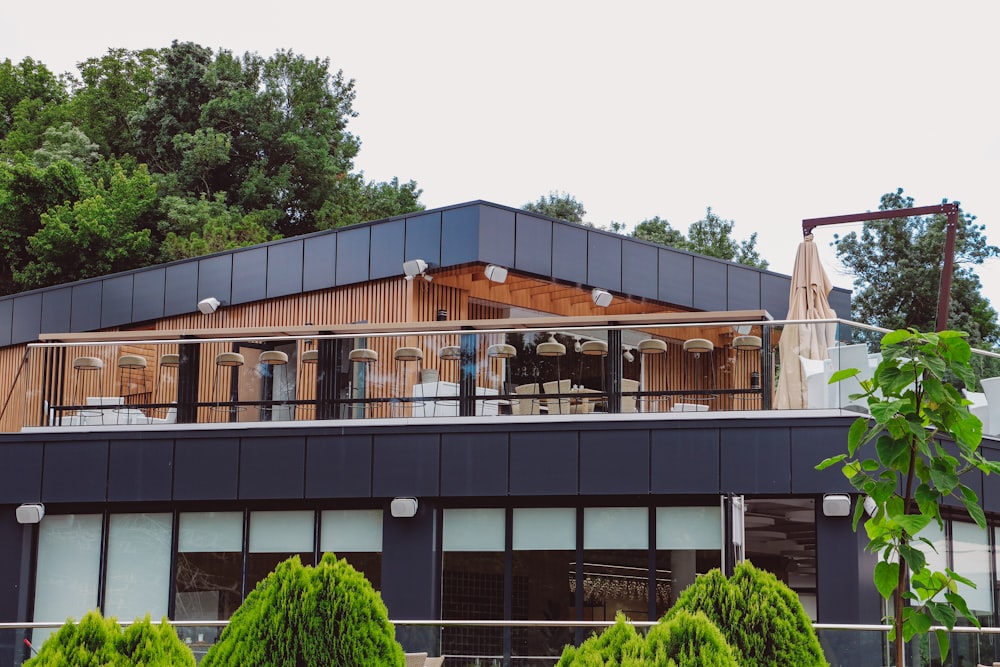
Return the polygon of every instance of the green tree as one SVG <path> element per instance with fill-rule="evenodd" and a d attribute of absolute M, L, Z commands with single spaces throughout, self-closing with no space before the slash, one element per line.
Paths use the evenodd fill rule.
<path fill-rule="evenodd" d="M 26 58 L 16 65 L 9 58 L 0 63 L 0 152 L 10 155 L 19 150 L 30 151 L 38 147 L 45 129 L 58 119 L 68 98 L 64 82 L 41 63 L 30 58 Z"/>
<path fill-rule="evenodd" d="M 152 232 L 142 224 L 155 209 L 156 193 L 154 182 L 143 165 L 130 174 L 118 164 L 109 181 L 81 182 L 80 199 L 53 207 L 41 215 L 41 228 L 28 239 L 28 254 L 31 258 L 22 269 L 14 271 L 15 281 L 21 289 L 30 289 L 137 268 L 148 264 L 152 247 Z"/>
<path fill-rule="evenodd" d="M 520 207 L 524 210 L 575 223 L 583 223 L 586 212 L 584 205 L 568 193 L 553 191 L 534 202 L 529 202 Z"/>
<path fill-rule="evenodd" d="M 201 667 L 241 667 L 245 665 L 268 665 L 272 667 L 403 667 L 405 660 L 402 648 L 397 642 L 384 603 L 368 581 L 345 561 L 327 552 L 316 567 L 303 567 L 297 555 L 281 563 L 259 583 L 233 615 L 218 641 L 201 662 Z"/>
<path fill-rule="evenodd" d="M 669 621 L 682 612 L 694 613 L 702 612 L 721 630 L 734 653 L 738 664 L 744 667 L 827 667 L 826 662 L 811 623 L 795 593 L 773 575 L 746 562 L 737 565 L 732 576 L 727 579 L 717 568 L 698 578 L 682 592 L 675 605 L 663 619 Z"/>
<path fill-rule="evenodd" d="M 666 246 L 682 249 L 688 249 L 688 243 L 683 233 L 673 228 L 666 219 L 661 219 L 658 215 L 638 223 L 632 233 L 632 237 Z"/>
<path fill-rule="evenodd" d="M 633 625 L 628 622 L 623 613 L 619 611 L 616 615 L 615 624 L 585 640 L 578 648 L 570 645 L 566 646 L 556 667 L 603 667 L 607 665 L 622 665 L 631 662 L 637 665 L 643 665 L 644 640 L 636 631 Z"/>
<path fill-rule="evenodd" d="M 738 241 L 732 237 L 734 221 L 722 219 L 708 207 L 705 218 L 694 223 L 688 229 L 686 250 L 750 266 L 766 269 L 770 264 L 762 258 L 756 248 L 757 236 L 756 231 L 747 239 Z"/>
<path fill-rule="evenodd" d="M 646 637 L 644 654 L 646 659 L 645 664 L 667 667 L 738 667 L 734 652 L 719 629 L 703 612 L 691 613 L 682 609 L 673 614 L 650 629 Z"/>
<path fill-rule="evenodd" d="M 160 225 L 167 233 L 159 249 L 159 261 L 167 262 L 277 240 L 281 236 L 268 231 L 279 214 L 275 211 L 260 211 L 244 214 L 236 207 L 230 207 L 225 202 L 225 193 L 217 193 L 215 198 L 211 200 L 203 196 L 195 201 L 175 196 L 165 197 L 163 205 L 166 221 Z"/>
<path fill-rule="evenodd" d="M 86 134 L 69 122 L 65 122 L 58 127 L 50 127 L 45 132 L 42 146 L 34 151 L 32 158 L 35 164 L 43 169 L 63 159 L 83 169 L 97 162 L 100 157 L 97 146 Z"/>
<path fill-rule="evenodd" d="M 365 181 L 363 172 L 356 175 L 347 175 L 338 181 L 336 195 L 328 201 L 317 220 L 317 229 L 340 227 L 367 221 L 392 217 L 423 210 L 424 206 L 418 201 L 422 191 L 413 180 L 403 184 L 395 177 L 389 182 Z"/>
<path fill-rule="evenodd" d="M 903 664 L 904 642 L 936 625 L 953 628 L 959 612 L 977 627 L 980 621 L 971 613 L 958 590 L 958 584 L 975 585 L 950 569 L 935 571 L 929 567 L 920 543 L 931 545 L 919 533 L 932 522 L 942 527 L 941 509 L 947 499 L 955 499 L 981 528 L 985 528 L 985 517 L 974 490 L 960 481 L 967 471 L 1000 472 L 1000 463 L 987 461 L 978 450 L 983 431 L 979 419 L 969 413 L 966 400 L 946 378 L 955 375 L 970 386 L 975 382 L 970 365 L 971 349 L 964 333 L 953 331 L 923 334 L 912 329 L 892 331 L 882 338 L 882 360 L 871 379 L 860 381 L 871 415 L 857 418 L 849 432 L 847 452 L 828 459 L 816 466 L 821 470 L 839 463 L 853 486 L 871 500 L 872 513 L 864 525 L 869 538 L 867 549 L 879 557 L 874 573 L 874 584 L 885 599 L 893 601 L 891 640 L 895 641 L 896 664 Z M 947 632 L 939 631 L 936 635 L 943 660 L 950 646 Z M 831 383 L 858 375 L 858 368 L 836 371 Z M 865 513 L 865 504 L 858 501 L 854 517 L 854 529 Z M 942 438 L 952 439 L 957 450 L 947 447 Z"/>
<path fill-rule="evenodd" d="M 881 220 L 865 222 L 860 234 L 851 232 L 842 237 L 835 236 L 834 244 L 838 258 L 855 277 L 852 307 L 856 320 L 888 329 L 914 328 L 920 331 L 935 330 L 945 234 L 946 216 L 939 215 Z M 980 293 L 982 285 L 973 267 L 1000 255 L 1000 249 L 987 243 L 984 225 L 975 224 L 976 217 L 963 212 L 959 217 L 955 248 L 955 268 L 953 273 L 948 328 L 967 332 L 972 345 L 1000 345 L 1000 325 L 997 320 L 997 313 Z M 879 210 L 886 211 L 912 207 L 914 202 L 900 190 L 881 196 Z"/>
<path fill-rule="evenodd" d="M 123 630 L 114 618 L 105 619 L 95 610 L 84 615 L 79 624 L 70 621 L 65 624 L 44 643 L 36 656 L 24 663 L 24 667 L 132 667 L 140 665 L 147 667 L 194 667 L 195 661 L 193 654 L 180 640 L 173 628 L 165 619 L 157 627 L 152 624 L 148 615 L 143 619 L 138 619 Z"/>

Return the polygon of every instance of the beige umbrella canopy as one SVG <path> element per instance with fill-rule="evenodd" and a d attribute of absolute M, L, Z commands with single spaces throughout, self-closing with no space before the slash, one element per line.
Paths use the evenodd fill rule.
<path fill-rule="evenodd" d="M 828 348 L 835 344 L 836 323 L 818 323 L 814 324 L 785 325 L 779 343 L 781 371 L 777 389 L 775 404 L 778 409 L 803 408 L 808 405 L 807 386 L 799 357 L 820 360 L 828 358 Z M 821 264 L 817 248 L 809 235 L 799 244 L 792 274 L 787 320 L 832 319 L 838 317 L 827 301 L 832 285 Z"/>

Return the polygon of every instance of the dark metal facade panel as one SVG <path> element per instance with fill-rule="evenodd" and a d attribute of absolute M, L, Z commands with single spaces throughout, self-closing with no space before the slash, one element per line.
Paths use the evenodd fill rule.
<path fill-rule="evenodd" d="M 775 319 L 785 319 L 788 310 L 791 281 L 789 277 L 766 273 L 761 273 L 761 307 L 765 310 Z"/>
<path fill-rule="evenodd" d="M 336 286 L 337 246 L 337 234 L 330 234 L 315 236 L 304 239 L 302 285 L 304 291 L 311 291 L 330 288 Z"/>
<path fill-rule="evenodd" d="M 48 333 L 55 333 L 68 332 L 71 326 L 72 288 L 65 287 L 57 289 L 42 291 L 41 332 Z"/>
<path fill-rule="evenodd" d="M 720 434 L 718 428 L 678 428 L 674 429 L 653 430 L 651 434 L 651 454 L 650 485 L 653 494 L 716 493 L 720 492 Z"/>
<path fill-rule="evenodd" d="M 141 321 L 157 319 L 164 316 L 166 268 L 158 268 L 151 270 L 139 272 L 134 275 L 134 290 L 132 296 L 133 321 Z"/>
<path fill-rule="evenodd" d="M 134 279 L 132 274 L 127 274 L 106 279 L 102 281 L 101 320 L 101 327 L 112 327 L 130 323 L 133 321 L 132 305 L 133 297 Z"/>
<path fill-rule="evenodd" d="M 509 491 L 511 496 L 530 495 L 576 495 L 579 490 L 579 436 L 577 432 L 555 432 L 548 431 L 511 432 L 510 437 L 510 476 Z"/>
<path fill-rule="evenodd" d="M 497 264 L 507 267 L 513 266 L 515 262 L 515 212 L 490 206 L 479 206 L 479 255 L 480 261 Z"/>
<path fill-rule="evenodd" d="M 659 265 L 657 247 L 635 242 L 622 242 L 622 283 L 621 290 L 624 294 L 645 299 L 658 299 L 659 294 L 658 283 L 658 275 Z"/>
<path fill-rule="evenodd" d="M 728 310 L 751 310 L 760 308 L 761 295 L 760 290 L 760 272 L 738 265 L 727 265 L 727 288 Z"/>
<path fill-rule="evenodd" d="M 12 343 L 28 342 L 37 340 L 41 329 L 42 298 L 44 293 L 36 293 L 14 298 L 12 309 Z"/>
<path fill-rule="evenodd" d="M 515 223 L 515 256 L 513 268 L 517 270 L 543 276 L 550 276 L 552 272 L 553 238 L 553 222 L 524 213 L 517 213 Z"/>
<path fill-rule="evenodd" d="M 175 464 L 173 494 L 174 500 L 234 500 L 238 498 L 239 458 L 240 442 L 238 438 L 216 437 L 201 438 L 178 440 L 175 445 Z"/>
<path fill-rule="evenodd" d="M 508 472 L 508 437 L 506 433 L 457 433 L 441 435 L 441 496 L 454 496 L 502 497 L 507 494 Z"/>
<path fill-rule="evenodd" d="M 371 229 L 368 225 L 354 229 L 348 228 L 338 232 L 336 271 L 336 284 L 340 286 L 367 281 L 369 273 L 369 261 L 371 234 Z"/>
<path fill-rule="evenodd" d="M 439 495 L 439 477 L 440 439 L 437 434 L 400 434 L 396 435 L 375 435 L 373 442 L 373 463 L 372 488 L 374 497 L 419 496 Z"/>
<path fill-rule="evenodd" d="M 588 271 L 587 267 L 588 253 L 587 229 L 581 226 L 568 223 L 553 223 L 552 248 L 552 278 L 566 282 L 586 284 L 588 279 Z"/>
<path fill-rule="evenodd" d="M 28 592 L 25 585 L 30 581 L 32 550 L 30 546 L 37 531 L 17 523 L 15 506 L 0 506 L 0 562 L 3 566 L 0 570 L 0 591 L 4 591 L 0 598 L 0 618 L 7 622 L 26 620 L 27 614 L 23 604 Z M 28 651 L 18 640 L 19 633 L 7 631 L 0 635 L 0 662 L 7 665 L 21 664 L 24 657 L 21 651 Z"/>
<path fill-rule="evenodd" d="M 588 431 L 580 433 L 580 493 L 588 495 L 623 494 L 648 494 L 650 486 L 649 472 L 650 460 L 650 445 L 649 430 L 644 429 L 623 431 Z"/>
<path fill-rule="evenodd" d="M 658 249 L 658 300 L 684 307 L 691 308 L 694 304 L 694 257 L 687 254 L 667 249 Z"/>
<path fill-rule="evenodd" d="M 405 219 L 405 236 L 404 261 L 415 259 L 422 259 L 427 262 L 429 266 L 441 266 L 441 251 L 442 217 L 440 212 L 425 214 L 416 214 Z"/>
<path fill-rule="evenodd" d="M 257 247 L 252 249 L 235 252 L 232 256 L 232 264 L 231 295 L 228 300 L 228 304 L 238 304 L 264 300 L 267 295 L 267 247 Z M 216 294 L 204 293 L 200 291 L 200 299 L 209 296 L 215 296 L 221 300 L 226 301 Z"/>
<path fill-rule="evenodd" d="M 108 502 L 170 501 L 172 493 L 173 461 L 173 440 L 119 440 L 110 442 L 108 482 Z"/>
<path fill-rule="evenodd" d="M 815 466 L 825 459 L 839 452 L 847 452 L 848 424 L 840 429 L 827 427 L 795 427 L 790 430 L 791 446 L 792 493 L 825 493 L 830 492 L 853 493 L 854 489 L 847 478 L 841 473 L 841 466 L 837 465 L 822 471 L 816 471 Z"/>
<path fill-rule="evenodd" d="M 447 210 L 442 213 L 441 266 L 457 265 L 480 260 L 479 231 L 480 206 L 472 205 Z"/>
<path fill-rule="evenodd" d="M 41 502 L 42 465 L 43 461 L 43 446 L 37 443 L 5 443 L 0 448 L 0 503 L 22 504 L 21 503 Z"/>
<path fill-rule="evenodd" d="M 294 499 L 303 498 L 305 494 L 305 437 L 270 437 L 257 439 L 242 439 L 240 449 L 239 488 L 239 498 L 243 500 L 252 499 Z"/>
<path fill-rule="evenodd" d="M 197 309 L 198 295 L 198 263 L 183 263 L 165 267 L 164 308 L 164 316 L 166 317 L 193 312 Z"/>
<path fill-rule="evenodd" d="M 851 292 L 843 289 L 833 289 L 829 295 L 828 299 L 831 306 L 835 311 L 840 319 L 853 319 L 851 303 Z"/>
<path fill-rule="evenodd" d="M 790 437 L 788 428 L 752 428 L 748 429 L 723 429 L 721 435 L 721 488 L 726 492 L 753 494 L 771 493 L 786 494 L 791 492 L 791 466 Z"/>
<path fill-rule="evenodd" d="M 95 281 L 72 286 L 71 332 L 91 331 L 100 328 L 102 290 L 100 282 Z M 2 322 L 2 316 L 0 316 L 0 322 Z"/>
<path fill-rule="evenodd" d="M 266 293 L 267 299 L 301 293 L 303 289 L 303 240 L 299 239 L 286 242 L 273 244 L 267 247 L 267 268 Z"/>
<path fill-rule="evenodd" d="M 387 502 L 383 517 L 382 542 L 382 597 L 392 618 L 421 619 L 440 619 L 441 577 L 441 547 L 440 543 L 441 509 L 419 502 L 416 517 L 398 518 L 390 516 Z M 409 649 L 418 647 L 420 636 L 436 644 L 435 632 L 423 632 L 424 628 L 408 628 L 409 632 L 403 632 L 406 626 L 399 626 L 395 637 Z"/>
<path fill-rule="evenodd" d="M 214 297 L 224 304 L 232 302 L 232 284 L 233 254 L 225 254 L 198 260 L 198 290 L 196 303 L 191 305 L 189 313 L 197 308 L 197 301 L 210 297 Z"/>
<path fill-rule="evenodd" d="M 694 292 L 693 305 L 695 309 L 710 311 L 726 311 L 728 302 L 727 295 L 727 264 L 721 261 L 699 257 L 693 257 L 693 280 Z"/>
<path fill-rule="evenodd" d="M 372 437 L 368 435 L 343 435 L 341 436 L 314 436 L 307 438 L 306 453 L 306 481 L 305 494 L 307 498 L 370 498 L 372 494 L 371 482 L 372 476 Z"/>
<path fill-rule="evenodd" d="M 77 441 L 49 442 L 45 445 L 42 484 L 42 503 L 71 502 L 105 502 L 107 493 L 108 457 L 108 441 L 81 440 Z"/>
<path fill-rule="evenodd" d="M 394 221 L 371 226 L 371 253 L 369 265 L 369 279 L 373 280 L 395 276 L 403 276 L 402 266 L 404 259 L 405 220 L 394 220 Z"/>
<path fill-rule="evenodd" d="M 622 253 L 623 237 L 589 230 L 587 234 L 588 241 L 587 284 L 591 286 L 600 287 L 607 290 L 620 292 L 622 285 Z"/>
<path fill-rule="evenodd" d="M 817 585 L 818 619 L 825 623 L 865 623 L 876 624 L 881 622 L 881 597 L 875 589 L 872 575 L 877 557 L 865 551 L 867 537 L 864 530 L 853 531 L 851 517 L 825 517 L 819 509 L 816 517 Z M 839 664 L 863 667 L 881 667 L 882 637 L 877 633 L 839 633 L 833 632 L 824 637 L 824 644 L 830 643 L 835 646 L 839 635 L 844 635 L 844 651 L 838 651 L 835 655 L 844 656 L 855 652 L 856 659 Z"/>
<path fill-rule="evenodd" d="M 1000 512 L 1000 475 L 991 474 L 983 477 L 982 486 L 982 492 L 980 499 L 982 505 L 985 511 L 990 512 Z M 987 458 L 991 460 L 996 460 L 1000 459 L 1000 453 L 994 448 L 983 447 L 982 453 Z"/>

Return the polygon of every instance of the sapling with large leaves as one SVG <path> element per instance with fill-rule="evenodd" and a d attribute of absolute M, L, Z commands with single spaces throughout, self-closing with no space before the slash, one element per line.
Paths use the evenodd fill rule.
<path fill-rule="evenodd" d="M 882 597 L 893 602 L 890 638 L 895 644 L 896 665 L 904 664 L 904 644 L 916 635 L 926 633 L 935 625 L 952 630 L 960 615 L 976 626 L 981 625 L 958 590 L 960 585 L 974 587 L 973 582 L 948 568 L 940 572 L 929 567 L 924 549 L 935 547 L 919 533 L 932 522 L 943 527 L 941 508 L 947 498 L 956 498 L 974 522 L 985 530 L 986 521 L 976 493 L 961 480 L 968 471 L 1000 472 L 1000 463 L 986 460 L 979 451 L 983 425 L 968 409 L 968 402 L 949 379 L 958 378 L 968 386 L 976 386 L 970 363 L 972 352 L 963 332 L 920 333 L 911 329 L 888 332 L 882 339 L 882 359 L 871 379 L 860 381 L 863 393 L 850 396 L 867 400 L 870 415 L 859 417 L 850 428 L 847 453 L 823 460 L 816 469 L 824 469 L 839 463 L 845 475 L 866 500 L 855 505 L 854 530 L 867 511 L 871 513 L 864 524 L 869 541 L 866 549 L 878 556 L 873 580 Z M 949 653 L 949 635 L 945 629 L 935 631 L 942 659 Z M 831 384 L 858 375 L 857 368 L 834 372 Z"/>

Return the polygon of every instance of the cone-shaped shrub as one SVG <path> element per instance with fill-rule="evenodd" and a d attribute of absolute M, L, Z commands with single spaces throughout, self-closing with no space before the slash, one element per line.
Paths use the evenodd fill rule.
<path fill-rule="evenodd" d="M 682 609 L 673 614 L 650 629 L 646 637 L 644 656 L 646 660 L 643 664 L 649 667 L 739 667 L 732 650 L 721 631 L 701 612 L 690 613 Z"/>
<path fill-rule="evenodd" d="M 616 616 L 616 622 L 600 634 L 594 635 L 586 640 L 578 648 L 567 645 L 556 667 L 604 667 L 608 665 L 636 665 L 643 665 L 642 659 L 644 640 L 627 621 L 624 615 L 620 611 Z"/>
<path fill-rule="evenodd" d="M 123 631 L 114 618 L 104 619 L 97 611 L 90 611 L 82 618 L 79 624 L 69 622 L 63 626 L 44 643 L 36 656 L 24 663 L 25 667 L 132 667 L 139 665 L 146 667 L 194 667 L 195 661 L 193 654 L 180 640 L 172 627 L 164 621 L 158 626 L 153 626 L 148 615 L 143 620 L 137 620 Z"/>
<path fill-rule="evenodd" d="M 386 608 L 379 595 L 365 578 L 344 560 L 339 560 L 332 554 L 326 554 L 316 567 L 303 567 L 297 555 L 283 562 L 255 588 L 233 615 L 218 641 L 201 661 L 201 667 L 326 667 L 402 667 L 406 664 L 403 650 L 396 640 L 393 626 L 389 622 Z"/>
<path fill-rule="evenodd" d="M 735 568 L 733 576 L 728 579 L 717 569 L 700 577 L 680 595 L 678 602 L 665 617 L 666 621 L 682 611 L 694 612 L 701 611 L 719 628 L 734 651 L 737 662 L 743 667 L 827 667 L 820 645 L 809 620 L 796 594 L 772 574 L 756 568 L 749 563 L 742 563 Z"/>

